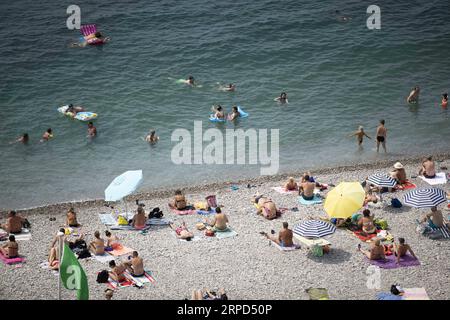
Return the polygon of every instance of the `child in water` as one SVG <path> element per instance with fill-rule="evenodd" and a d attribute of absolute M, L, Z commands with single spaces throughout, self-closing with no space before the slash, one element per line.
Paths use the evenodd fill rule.
<path fill-rule="evenodd" d="M 445 93 L 443 94 L 442 95 L 442 99 L 441 106 L 444 108 L 446 108 L 448 104 L 448 95 L 449 94 Z"/>

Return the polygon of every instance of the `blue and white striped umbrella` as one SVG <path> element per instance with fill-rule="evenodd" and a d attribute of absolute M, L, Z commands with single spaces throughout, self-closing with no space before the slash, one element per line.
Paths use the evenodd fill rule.
<path fill-rule="evenodd" d="M 318 220 L 306 220 L 294 226 L 293 232 L 301 236 L 309 238 L 317 238 L 325 236 L 332 234 L 336 231 L 336 227 L 332 224 L 324 221 Z"/>
<path fill-rule="evenodd" d="M 397 181 L 391 177 L 386 174 L 382 173 L 376 173 L 368 177 L 367 182 L 368 182 L 378 187 L 385 187 L 390 188 L 394 187 L 397 183 Z"/>
<path fill-rule="evenodd" d="M 427 188 L 425 189 L 416 189 L 409 192 L 404 196 L 404 204 L 417 208 L 425 208 L 436 207 L 441 204 L 447 201 L 445 191 L 441 189 L 437 188 Z"/>

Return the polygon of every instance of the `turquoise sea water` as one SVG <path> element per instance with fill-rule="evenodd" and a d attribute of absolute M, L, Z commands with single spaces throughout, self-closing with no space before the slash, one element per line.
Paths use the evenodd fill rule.
<path fill-rule="evenodd" d="M 79 30 L 68 30 L 66 26 L 66 9 L 73 1 L 19 1 L 0 4 L 0 208 L 20 208 L 55 202 L 103 197 L 103 191 L 114 177 L 127 170 L 144 169 L 143 189 L 235 179 L 259 175 L 259 166 L 239 165 L 230 166 L 174 165 L 169 157 L 174 143 L 169 139 L 175 128 L 193 129 L 193 120 L 203 120 L 204 129 L 217 126 L 207 121 L 211 105 L 219 103 L 229 109 L 231 104 L 240 104 L 251 116 L 239 122 L 235 127 L 280 129 L 280 172 L 297 169 L 377 159 L 373 142 L 366 139 L 364 151 L 357 151 L 355 140 L 345 137 L 361 124 L 372 137 L 379 119 L 384 117 L 388 131 L 388 147 L 392 157 L 436 151 L 447 151 L 450 131 L 448 112 L 440 107 L 440 95 L 449 90 L 450 37 L 448 1 L 378 1 L 381 11 L 381 30 L 368 30 L 366 9 L 371 3 L 363 1 L 205 1 L 76 1 L 81 8 L 82 24 L 94 23 L 113 40 L 103 47 L 69 48 L 69 44 L 79 38 Z M 69 102 L 100 114 L 96 124 L 99 135 L 93 142 L 86 139 L 86 124 L 64 118 L 55 109 Z M 407 106 L 404 101 L 412 86 L 417 84 L 422 88 L 419 105 Z M 141 139 L 151 128 L 155 128 L 161 139 L 157 146 L 150 146 Z M 174 82 L 183 77 L 193 74 L 203 87 L 191 88 Z M 30 133 L 30 146 L 8 144 L 24 131 Z M 55 137 L 50 143 L 39 144 L 40 135 L 49 127 L 53 128 Z M 237 92 L 227 93 L 217 90 L 217 82 L 237 84 Z M 272 100 L 282 91 L 288 92 L 289 104 L 281 107 Z M 335 9 L 353 18 L 350 22 L 342 23 L 335 18 Z M 217 128 L 233 128 L 232 123 Z"/>

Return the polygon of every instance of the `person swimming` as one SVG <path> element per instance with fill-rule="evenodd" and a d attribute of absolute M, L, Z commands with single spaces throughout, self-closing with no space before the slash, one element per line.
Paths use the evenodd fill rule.
<path fill-rule="evenodd" d="M 214 118 L 219 119 L 225 119 L 225 115 L 223 109 L 221 105 L 216 105 L 218 106 L 213 106 L 212 110 L 214 113 Z"/>
<path fill-rule="evenodd" d="M 407 103 L 418 103 L 420 91 L 420 87 L 419 86 L 415 86 L 411 91 L 407 99 Z"/>
<path fill-rule="evenodd" d="M 336 18 L 338 21 L 343 22 L 347 22 L 351 20 L 351 17 L 340 14 L 342 13 L 338 10 L 335 11 Z"/>
<path fill-rule="evenodd" d="M 448 95 L 447 93 L 443 93 L 442 96 L 441 106 L 445 108 L 447 107 L 448 103 Z"/>
<path fill-rule="evenodd" d="M 281 103 L 288 103 L 287 94 L 286 92 L 282 92 L 279 97 L 275 98 L 274 101 L 277 101 Z"/>
<path fill-rule="evenodd" d="M 148 135 L 146 136 L 145 141 L 149 142 L 150 143 L 156 143 L 159 139 L 159 138 L 156 134 L 155 130 L 150 130 Z"/>
<path fill-rule="evenodd" d="M 232 121 L 240 117 L 241 115 L 238 110 L 237 106 L 233 106 L 232 109 L 232 110 L 231 114 L 229 114 L 228 118 L 231 122 Z"/>
<path fill-rule="evenodd" d="M 227 91 L 232 92 L 230 91 L 235 91 L 236 87 L 236 85 L 232 83 L 230 83 L 226 86 L 220 86 L 219 89 L 223 91 Z"/>
<path fill-rule="evenodd" d="M 40 142 L 49 141 L 52 137 L 53 139 L 53 132 L 51 128 L 48 128 L 44 133 L 41 140 L 40 141 Z"/>
<path fill-rule="evenodd" d="M 20 136 L 15 140 L 11 142 L 10 143 L 10 144 L 19 143 L 19 142 L 23 144 L 28 144 L 29 140 L 29 135 L 28 133 L 24 133 L 24 134 Z"/>

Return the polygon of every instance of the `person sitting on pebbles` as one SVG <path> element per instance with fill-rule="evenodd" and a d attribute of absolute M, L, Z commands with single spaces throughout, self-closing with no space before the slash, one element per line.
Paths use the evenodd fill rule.
<path fill-rule="evenodd" d="M 184 221 L 183 222 L 179 227 L 175 227 L 173 223 L 172 223 L 169 225 L 172 230 L 174 230 L 178 239 L 182 239 L 187 241 L 191 241 L 194 236 L 194 234 L 188 230 L 188 229 Z"/>
<path fill-rule="evenodd" d="M 420 170 L 419 171 L 419 175 L 423 175 L 425 178 L 432 179 L 436 177 L 435 163 L 434 162 L 431 155 L 422 161 L 422 166 Z"/>
<path fill-rule="evenodd" d="M 68 243 L 67 237 L 66 237 L 64 228 L 60 228 L 59 231 L 52 241 L 48 258 L 49 268 L 52 270 L 58 270 L 59 268 L 59 241 L 60 237 L 63 242 Z M 82 236 L 79 237 L 82 239 Z"/>
<path fill-rule="evenodd" d="M 400 162 L 396 162 L 394 165 L 394 169 L 391 173 L 390 171 L 390 176 L 397 181 L 398 184 L 402 185 L 407 183 L 407 177 L 406 172 L 403 166 Z"/>
<path fill-rule="evenodd" d="M 364 211 L 363 209 L 363 214 L 362 218 L 358 220 L 358 226 L 362 229 L 362 233 L 361 234 L 366 236 L 370 234 L 375 234 L 377 230 L 375 225 L 374 222 L 374 215 L 371 215 L 371 213 L 369 209 L 365 209 Z"/>
<path fill-rule="evenodd" d="M 417 259 L 416 255 L 414 253 L 409 245 L 407 244 L 406 243 L 404 238 L 398 238 L 399 244 L 397 245 L 394 243 L 393 249 L 394 247 L 394 253 L 396 257 L 397 263 L 401 262 L 400 261 L 400 258 L 404 256 L 409 252 L 414 259 Z"/>
<path fill-rule="evenodd" d="M 424 223 L 428 223 L 428 224 L 430 228 L 440 228 L 444 226 L 444 219 L 441 211 L 436 208 L 438 207 L 432 207 L 430 212 L 424 216 L 421 222 Z"/>
<path fill-rule="evenodd" d="M 73 227 L 80 227 L 80 225 L 77 221 L 77 216 L 75 212 L 74 208 L 70 208 L 67 213 L 66 220 L 66 226 Z"/>
<path fill-rule="evenodd" d="M 252 200 L 252 201 L 255 205 L 257 208 L 257 214 L 261 215 L 267 219 L 272 220 L 270 219 L 275 219 L 278 215 L 278 210 L 275 204 L 272 199 L 265 197 L 262 195 L 256 195 Z"/>
<path fill-rule="evenodd" d="M 293 234 L 292 230 L 288 228 L 288 222 L 283 222 L 282 227 L 283 225 L 282 231 L 281 229 L 278 235 L 279 236 L 270 235 L 265 232 L 261 232 L 261 234 L 265 236 L 268 239 L 278 244 L 279 246 L 284 247 L 290 247 L 294 246 L 293 239 Z"/>
<path fill-rule="evenodd" d="M 316 183 L 311 181 L 309 175 L 305 175 L 302 179 L 302 181 L 299 187 L 299 195 L 305 200 L 313 200 L 314 198 L 314 190 L 316 186 Z"/>
<path fill-rule="evenodd" d="M 109 273 L 109 275 L 111 278 L 113 280 L 120 283 L 126 280 L 124 273 L 127 268 L 127 266 L 123 263 L 119 263 L 118 266 L 114 260 L 111 260 L 109 263 L 111 270 Z"/>
<path fill-rule="evenodd" d="M 142 205 L 138 205 L 137 212 L 133 217 L 133 218 L 130 224 L 133 228 L 137 229 L 141 229 L 145 228 L 146 224 L 147 218 L 145 214 L 145 211 Z"/>
<path fill-rule="evenodd" d="M 385 249 L 383 245 L 381 245 L 381 239 L 377 239 L 371 243 L 371 247 L 370 251 L 365 250 L 361 248 L 361 244 L 358 244 L 358 250 L 362 253 L 370 260 L 386 260 L 385 255 Z"/>
<path fill-rule="evenodd" d="M 17 258 L 19 255 L 18 251 L 19 249 L 18 243 L 16 242 L 15 237 L 14 235 L 10 235 L 7 243 L 0 247 L 0 252 L 4 257 L 8 259 Z"/>
<path fill-rule="evenodd" d="M 173 203 L 169 203 L 169 207 L 173 209 L 180 210 L 185 210 L 187 206 L 187 202 L 186 199 L 181 190 L 176 190 L 175 193 L 175 195 Z"/>
<path fill-rule="evenodd" d="M 5 224 L 0 224 L 0 228 L 1 228 L 7 232 L 10 233 L 18 234 L 22 232 L 22 226 L 25 219 L 20 216 L 16 214 L 16 211 L 12 210 L 8 213 L 7 219 Z"/>
<path fill-rule="evenodd" d="M 106 240 L 106 244 L 105 251 L 108 251 L 119 250 L 122 248 L 123 248 L 119 241 L 120 239 L 115 235 L 111 234 L 111 232 L 107 230 L 105 232 Z"/>
<path fill-rule="evenodd" d="M 289 177 L 288 181 L 287 182 L 284 187 L 286 191 L 296 191 L 298 190 L 298 186 L 293 177 Z"/>
<path fill-rule="evenodd" d="M 97 255 L 104 255 L 105 253 L 105 241 L 100 237 L 100 233 L 99 231 L 95 231 L 94 235 L 95 237 L 94 241 L 91 242 L 89 246 L 90 251 L 94 254 Z"/>
<path fill-rule="evenodd" d="M 211 226 L 213 231 L 216 232 L 224 232 L 228 230 L 228 225 L 227 225 L 229 221 L 227 217 L 224 213 L 221 212 L 221 209 L 222 208 L 218 207 L 214 210 L 216 211 L 215 215 L 211 220 L 207 219 L 205 219 L 205 224 Z"/>
<path fill-rule="evenodd" d="M 133 277 L 140 277 L 144 275 L 145 274 L 144 267 L 144 262 L 142 258 L 139 255 L 137 251 L 133 251 L 132 256 L 129 256 L 129 261 L 125 262 L 124 263 L 127 269 Z"/>

